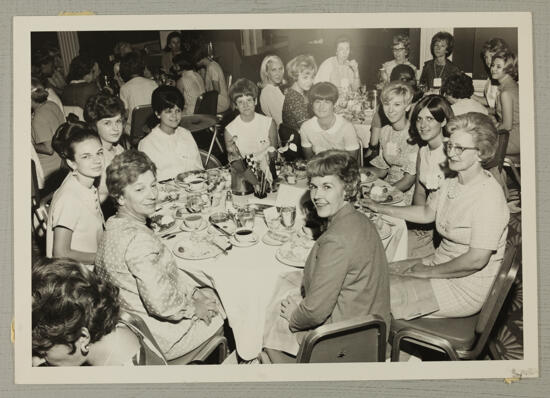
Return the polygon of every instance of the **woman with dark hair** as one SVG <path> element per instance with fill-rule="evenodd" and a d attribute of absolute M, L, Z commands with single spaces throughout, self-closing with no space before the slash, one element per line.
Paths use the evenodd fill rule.
<path fill-rule="evenodd" d="M 483 168 L 483 163 L 493 158 L 497 145 L 496 129 L 488 116 L 478 113 L 469 113 L 452 118 L 446 125 L 450 136 L 445 145 L 450 170 L 456 173 L 456 177 L 445 179 L 438 190 L 431 194 L 425 205 L 397 206 L 382 205 L 370 200 L 364 200 L 372 210 L 418 223 L 430 223 L 435 221 L 437 230 L 443 239 L 433 255 L 421 258 L 413 258 L 389 264 L 390 276 L 392 315 L 397 319 L 428 315 L 436 317 L 465 317 L 477 313 L 483 305 L 502 263 L 506 241 L 509 210 L 501 187 L 491 174 Z"/>
<path fill-rule="evenodd" d="M 176 56 L 182 53 L 182 47 L 181 49 L 182 41 L 182 37 L 180 31 L 173 31 L 168 34 L 165 47 L 163 50 L 161 62 L 161 66 L 165 73 L 171 73 L 171 69 L 175 64 L 173 60 Z"/>
<path fill-rule="evenodd" d="M 33 366 L 47 365 L 54 366 L 126 366 L 167 364 L 162 354 L 149 339 L 133 326 L 121 319 L 121 305 L 119 297 L 119 289 L 101 278 L 76 261 L 64 258 L 62 259 L 47 259 L 34 265 L 32 269 L 32 342 Z"/>
<path fill-rule="evenodd" d="M 384 248 L 375 227 L 367 217 L 357 211 L 349 201 L 355 195 L 360 178 L 357 162 L 348 152 L 337 150 L 328 150 L 317 154 L 307 163 L 307 174 L 311 199 L 319 217 L 328 219 L 328 227 L 317 240 L 312 248 L 305 264 L 301 286 L 297 286 L 279 303 L 274 303 L 272 324 L 267 327 L 264 342 L 265 347 L 296 355 L 305 332 L 324 324 L 328 324 L 370 314 L 380 315 L 388 325 L 390 321 L 389 302 L 390 304 L 387 264 Z"/>
<path fill-rule="evenodd" d="M 197 73 L 193 64 L 189 62 L 186 56 L 182 54 L 174 56 L 173 61 L 179 71 L 179 78 L 176 83 L 176 86 L 180 91 L 184 97 L 184 108 L 181 112 L 185 115 L 190 115 L 194 113 L 196 102 L 199 96 L 205 92 L 205 86 L 202 77 Z"/>
<path fill-rule="evenodd" d="M 501 38 L 493 38 L 485 43 L 481 51 L 481 56 L 484 61 L 484 63 L 488 76 L 484 89 L 484 97 L 478 96 L 472 97 L 486 107 L 487 106 L 491 109 L 491 113 L 494 113 L 495 106 L 498 93 L 498 81 L 493 80 L 491 76 L 491 71 L 492 57 L 497 53 L 504 50 L 508 50 L 509 48 L 508 44 Z"/>
<path fill-rule="evenodd" d="M 103 233 L 104 219 L 100 205 L 98 191 L 94 184 L 103 171 L 103 148 L 96 132 L 91 129 L 83 122 L 68 122 L 61 125 L 57 130 L 52 141 L 53 148 L 67 164 L 71 170 L 61 185 L 55 192 L 52 199 L 48 216 L 46 239 L 46 257 L 69 257 L 86 264 L 93 264 L 98 243 Z"/>
<path fill-rule="evenodd" d="M 48 100 L 49 94 L 37 78 L 31 78 L 31 107 L 33 115 L 31 122 L 31 133 L 32 143 L 37 153 L 44 175 L 46 182 L 45 188 L 49 193 L 56 188 L 60 182 L 55 177 L 61 166 L 61 159 L 52 147 L 52 139 L 58 127 L 65 122 L 65 118 L 58 106 L 54 103 Z"/>
<path fill-rule="evenodd" d="M 153 110 L 160 123 L 145 137 L 141 140 L 138 146 L 139 150 L 145 152 L 155 164 L 157 169 L 157 176 L 160 181 L 174 178 L 180 173 L 191 170 L 203 169 L 202 163 L 198 147 L 191 133 L 184 128 L 179 126 L 185 102 L 182 94 L 176 87 L 168 86 L 161 86 L 154 90 L 151 100 Z"/>
<path fill-rule="evenodd" d="M 121 298 L 127 305 L 129 311 L 136 313 L 145 321 L 167 359 L 177 358 L 196 348 L 220 330 L 223 323 L 221 306 L 214 291 L 207 288 L 199 289 L 195 282 L 185 273 L 179 270 L 172 252 L 146 224 L 148 218 L 155 212 L 158 193 L 155 165 L 145 153 L 131 149 L 115 157 L 107 170 L 107 184 L 110 194 L 116 199 L 118 206 L 117 214 L 107 221 L 105 233 L 99 247 L 96 259 L 96 271 L 120 289 Z"/>
<path fill-rule="evenodd" d="M 447 100 L 451 104 L 454 114 L 458 115 L 470 112 L 477 112 L 487 115 L 488 113 L 487 109 L 477 101 L 473 99 L 474 89 L 472 78 L 463 73 L 452 75 L 443 81 L 443 85 L 441 88 L 441 93 Z"/>
<path fill-rule="evenodd" d="M 301 144 L 305 158 L 310 159 L 313 155 L 328 149 L 333 149 L 346 150 L 356 159 L 359 148 L 358 137 L 352 124 L 341 116 L 334 113 L 334 108 L 338 98 L 338 89 L 334 84 L 327 82 L 321 82 L 313 85 L 309 93 L 309 101 L 315 116 L 303 123 L 300 129 Z"/>
<path fill-rule="evenodd" d="M 218 62 L 215 61 L 212 56 L 209 56 L 207 50 L 203 47 L 197 50 L 194 56 L 195 63 L 198 68 L 204 67 L 206 70 L 205 79 L 204 77 L 206 91 L 214 91 L 218 92 L 218 97 L 217 112 L 219 113 L 224 112 L 230 107 L 230 100 L 228 94 L 228 88 L 223 69 Z"/>
<path fill-rule="evenodd" d="M 64 88 L 61 99 L 64 106 L 77 106 L 84 109 L 86 102 L 89 97 L 98 93 L 99 89 L 97 78 L 100 74 L 100 70 L 98 64 L 95 59 L 85 54 L 81 54 L 74 58 L 71 62 L 66 80 L 70 83 Z"/>
<path fill-rule="evenodd" d="M 422 71 L 419 81 L 419 85 L 424 85 L 430 90 L 434 89 L 439 90 L 443 82 L 447 77 L 461 72 L 462 71 L 447 58 L 452 53 L 454 46 L 454 38 L 449 32 L 437 32 L 432 38 L 430 48 L 433 58 L 433 59 L 425 62 Z"/>
<path fill-rule="evenodd" d="M 118 97 L 107 93 L 103 93 L 89 98 L 84 109 L 84 117 L 89 126 L 98 133 L 103 149 L 104 158 L 103 171 L 99 181 L 99 197 L 101 202 L 104 203 L 108 196 L 108 191 L 106 185 L 106 169 L 116 155 L 121 153 L 128 147 L 127 138 L 123 138 L 123 134 L 126 117 L 124 105 Z M 108 205 L 103 205 L 104 217 L 109 218 L 114 212 L 112 206 Z"/>
<path fill-rule="evenodd" d="M 352 90 L 358 90 L 360 84 L 360 79 L 357 61 L 355 59 L 349 60 L 351 41 L 347 36 L 341 36 L 335 41 L 336 55 L 325 60 L 321 64 L 315 77 L 314 82 L 332 82 L 338 89 L 340 93 Z"/>
<path fill-rule="evenodd" d="M 507 155 L 520 156 L 520 124 L 519 103 L 518 68 L 516 55 L 508 50 L 497 52 L 492 58 L 491 71 L 491 77 L 499 82 L 499 92 L 495 107 L 498 124 L 496 129 L 504 129 L 509 131 L 509 139 L 506 151 Z"/>
<path fill-rule="evenodd" d="M 120 98 L 123 102 L 127 110 L 128 120 L 126 126 L 126 132 L 130 134 L 132 114 L 133 110 L 136 106 L 147 105 L 151 103 L 151 97 L 152 93 L 158 86 L 154 80 L 144 77 L 145 65 L 141 55 L 136 52 L 130 52 L 122 57 L 120 63 L 120 75 L 125 82 L 120 89 Z"/>

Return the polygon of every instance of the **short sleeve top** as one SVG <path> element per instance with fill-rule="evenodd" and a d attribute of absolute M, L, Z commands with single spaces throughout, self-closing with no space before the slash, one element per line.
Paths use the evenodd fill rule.
<path fill-rule="evenodd" d="M 334 125 L 326 131 L 319 125 L 318 118 L 315 116 L 302 124 L 300 131 L 301 143 L 302 147 L 311 148 L 315 154 L 325 150 L 332 149 L 336 149 L 352 151 L 359 148 L 357 135 L 353 126 L 350 122 L 346 120 L 340 115 L 335 115 L 336 119 Z"/>

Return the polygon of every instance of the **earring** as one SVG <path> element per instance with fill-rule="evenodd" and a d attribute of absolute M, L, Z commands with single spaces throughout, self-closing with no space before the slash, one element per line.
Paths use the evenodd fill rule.
<path fill-rule="evenodd" d="M 87 345 L 81 347 L 81 353 L 85 356 L 87 356 L 89 352 L 89 346 Z"/>

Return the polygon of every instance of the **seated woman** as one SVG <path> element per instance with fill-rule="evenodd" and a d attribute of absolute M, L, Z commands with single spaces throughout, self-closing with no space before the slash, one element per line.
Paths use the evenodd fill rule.
<path fill-rule="evenodd" d="M 174 65 L 173 59 L 177 56 L 183 52 L 181 47 L 182 41 L 182 37 L 180 31 L 173 31 L 168 34 L 166 41 L 166 45 L 163 51 L 161 61 L 161 66 L 164 72 L 169 73 Z"/>
<path fill-rule="evenodd" d="M 281 59 L 276 55 L 268 55 L 262 61 L 260 69 L 260 74 L 263 87 L 260 94 L 260 103 L 262 112 L 267 116 L 272 118 L 275 122 L 277 127 L 282 123 L 282 112 L 284 99 L 284 95 L 280 86 L 283 82 L 284 70 L 284 66 Z"/>
<path fill-rule="evenodd" d="M 360 83 L 358 64 L 356 60 L 349 60 L 350 54 L 350 48 L 351 42 L 348 37 L 343 36 L 336 39 L 336 56 L 331 57 L 322 62 L 316 75 L 314 82 L 331 82 L 337 87 L 340 93 L 347 92 L 351 90 L 358 90 Z"/>
<path fill-rule="evenodd" d="M 273 349 L 296 355 L 304 332 L 324 324 L 328 324 L 363 315 L 376 314 L 382 317 L 388 325 L 390 321 L 387 261 L 384 248 L 375 227 L 369 219 L 359 212 L 348 202 L 355 195 L 359 177 L 357 161 L 345 151 L 329 150 L 315 155 L 306 166 L 310 189 L 310 195 L 319 217 L 329 219 L 328 228 L 317 240 L 312 248 L 305 265 L 301 287 L 297 286 L 280 303 L 275 303 L 273 318 L 267 318 L 268 323 L 264 337 L 264 346 Z"/>
<path fill-rule="evenodd" d="M 126 118 L 125 107 L 121 100 L 112 94 L 102 93 L 89 98 L 84 109 L 84 117 L 89 126 L 98 133 L 103 149 L 104 160 L 103 165 L 103 170 L 99 182 L 98 188 L 100 201 L 103 209 L 105 218 L 108 218 L 114 214 L 114 208 L 111 201 L 106 201 L 108 197 L 108 192 L 106 184 L 106 169 L 110 164 L 114 156 L 123 152 L 129 145 L 127 142 L 127 136 L 122 137 Z"/>
<path fill-rule="evenodd" d="M 312 105 L 312 109 L 315 116 L 302 124 L 300 131 L 301 143 L 304 155 L 306 160 L 310 159 L 313 155 L 328 149 L 338 149 L 348 151 L 352 157 L 357 158 L 359 147 L 357 134 L 352 124 L 341 116 L 334 113 L 334 107 L 338 99 L 338 88 L 331 83 L 327 82 L 322 82 L 314 84 L 309 93 L 309 101 Z"/>
<path fill-rule="evenodd" d="M 390 123 L 383 110 L 381 104 L 378 104 L 371 123 L 371 134 L 369 144 L 368 156 L 369 160 L 375 157 L 379 151 L 379 144 L 380 132 L 383 126 L 389 125 Z M 411 85 L 414 93 L 412 103 L 414 103 L 422 97 L 423 92 L 418 89 L 416 84 L 415 71 L 413 68 L 405 64 L 398 64 L 393 68 L 391 73 L 389 76 L 390 81 L 400 81 Z"/>
<path fill-rule="evenodd" d="M 82 366 L 117 366 L 160 365 L 167 363 L 152 341 L 137 328 L 121 319 L 121 305 L 119 297 L 119 289 L 101 278 L 74 260 L 64 259 L 48 259 L 32 266 L 32 342 L 33 366 Z"/>
<path fill-rule="evenodd" d="M 419 81 L 419 85 L 424 85 L 429 90 L 433 90 L 438 92 L 444 80 L 448 77 L 454 74 L 461 73 L 461 70 L 448 59 L 448 56 L 452 53 L 454 45 L 454 38 L 449 32 L 437 32 L 432 38 L 430 48 L 433 58 L 434 59 L 425 61 Z"/>
<path fill-rule="evenodd" d="M 513 155 L 519 157 L 520 153 L 520 124 L 519 103 L 518 68 L 516 55 L 509 50 L 496 53 L 492 58 L 491 71 L 491 77 L 499 82 L 499 92 L 496 103 L 497 129 L 504 129 L 509 131 L 509 138 L 506 151 L 506 155 Z"/>
<path fill-rule="evenodd" d="M 201 48 L 194 54 L 194 63 L 198 68 L 202 67 L 205 68 L 205 79 L 204 77 L 206 91 L 211 91 L 213 90 L 218 92 L 218 97 L 217 112 L 220 113 L 225 112 L 230 107 L 230 101 L 227 84 L 224 72 L 219 63 L 214 60 L 213 56 L 210 56 L 205 48 Z"/>
<path fill-rule="evenodd" d="M 417 139 L 420 146 L 416 163 L 416 178 L 412 205 L 425 205 L 429 195 L 438 190 L 443 182 L 450 174 L 448 167 L 447 157 L 444 150 L 445 126 L 454 117 L 451 105 L 440 95 L 427 95 L 418 102 L 412 112 L 411 118 L 412 136 Z M 418 225 L 413 224 L 413 228 L 409 223 L 408 238 L 408 251 L 410 257 L 418 257 L 432 254 L 434 250 L 434 224 Z"/>
<path fill-rule="evenodd" d="M 68 83 L 65 87 L 61 96 L 61 100 L 64 106 L 76 106 L 84 109 L 86 102 L 89 97 L 99 93 L 99 88 L 97 78 L 100 74 L 100 70 L 98 64 L 94 59 L 87 55 L 77 55 L 71 62 L 67 79 Z"/>
<path fill-rule="evenodd" d="M 475 95 L 472 97 L 483 105 L 489 107 L 490 113 L 494 114 L 495 111 L 496 99 L 498 95 L 498 81 L 493 80 L 491 76 L 491 71 L 492 57 L 498 52 L 509 49 L 508 45 L 502 38 L 493 38 L 486 42 L 483 47 L 481 52 L 481 56 L 484 61 L 484 65 L 488 76 L 484 89 L 484 97 Z"/>
<path fill-rule="evenodd" d="M 472 315 L 480 311 L 500 267 L 504 254 L 509 216 L 509 212 L 502 189 L 489 172 L 483 169 L 482 164 L 493 157 L 497 146 L 496 130 L 489 117 L 479 113 L 469 113 L 455 117 L 446 124 L 450 137 L 445 146 L 450 169 L 456 173 L 457 177 L 445 179 L 438 191 L 431 193 L 427 204 L 407 207 L 381 205 L 367 200 L 372 210 L 419 223 L 429 223 L 435 221 L 437 230 L 443 239 L 433 256 L 422 258 L 414 258 L 390 264 L 390 282 L 393 317 L 406 319 L 427 314 L 437 317 L 463 317 Z M 411 302 L 410 297 L 423 297 L 419 302 Z"/>
<path fill-rule="evenodd" d="M 194 114 L 197 99 L 205 92 L 205 86 L 202 77 L 196 72 L 192 63 L 188 61 L 187 56 L 180 54 L 173 58 L 173 62 L 177 67 L 179 71 L 179 78 L 176 83 L 176 86 L 180 91 L 184 97 L 184 108 L 181 112 L 185 115 L 189 115 Z"/>
<path fill-rule="evenodd" d="M 89 265 L 93 264 L 99 241 L 103 233 L 104 219 L 100 205 L 98 191 L 94 184 L 103 171 L 103 148 L 97 133 L 90 129 L 84 122 L 66 122 L 58 128 L 52 140 L 52 146 L 62 159 L 64 159 L 71 170 L 59 188 L 54 192 L 48 215 L 46 242 L 46 251 L 47 257 L 68 257 Z"/>
<path fill-rule="evenodd" d="M 157 87 L 157 83 L 153 80 L 145 77 L 145 65 L 141 55 L 136 52 L 130 52 L 121 57 L 120 66 L 120 74 L 125 83 L 120 88 L 120 98 L 123 102 L 126 108 L 128 117 L 126 127 L 126 133 L 130 134 L 133 109 L 138 106 L 151 104 L 151 94 Z"/>
<path fill-rule="evenodd" d="M 313 84 L 313 82 L 317 69 L 314 58 L 308 55 L 299 55 L 289 61 L 286 67 L 287 73 L 293 84 L 286 90 L 282 112 L 282 124 L 280 128 L 280 135 L 281 143 L 286 145 L 291 135 L 294 134 L 293 142 L 300 148 L 300 141 L 298 133 L 302 124 L 311 117 L 307 93 Z M 291 155 L 288 150 L 285 154 Z"/>
<path fill-rule="evenodd" d="M 416 162 L 418 150 L 418 145 L 412 142 L 409 132 L 410 124 L 406 113 L 410 109 L 413 96 L 413 90 L 410 85 L 399 81 L 394 81 L 385 86 L 381 94 L 382 108 L 391 125 L 384 126 L 381 130 L 380 137 L 380 148 L 379 155 L 371 161 L 370 171 L 382 178 L 399 190 L 405 193 L 405 204 L 411 204 L 416 176 Z"/>
<path fill-rule="evenodd" d="M 49 94 L 38 79 L 32 77 L 31 82 L 31 108 L 33 115 L 31 122 L 31 135 L 32 143 L 37 153 L 44 174 L 46 191 L 51 192 L 57 189 L 63 178 L 60 168 L 61 164 L 61 159 L 52 147 L 52 139 L 58 127 L 65 122 L 65 117 L 62 112 L 56 104 L 48 100 Z"/>
<path fill-rule="evenodd" d="M 392 50 L 394 58 L 393 59 L 382 64 L 382 69 L 384 69 L 386 79 L 386 83 L 387 82 L 391 81 L 390 77 L 394 68 L 398 65 L 406 65 L 410 67 L 413 71 L 413 77 L 416 81 L 417 68 L 410 62 L 408 58 L 410 50 L 410 41 L 408 35 L 398 34 L 393 37 Z"/>
<path fill-rule="evenodd" d="M 120 289 L 122 298 L 132 312 L 136 312 L 145 321 L 167 359 L 172 359 L 182 356 L 197 347 L 218 332 L 223 322 L 220 305 L 214 292 L 209 289 L 199 289 L 190 277 L 179 270 L 172 252 L 146 224 L 147 218 L 154 213 L 158 194 L 155 165 L 144 153 L 136 150 L 128 150 L 115 157 L 107 170 L 107 185 L 110 193 L 116 200 L 119 206 L 117 214 L 108 220 L 105 233 L 99 247 L 96 259 L 96 271 L 107 278 Z"/>
<path fill-rule="evenodd" d="M 443 81 L 443 85 L 441 88 L 441 95 L 443 95 L 451 105 L 455 116 L 470 112 L 477 112 L 487 115 L 488 113 L 487 109 L 477 101 L 473 99 L 474 89 L 472 78 L 463 73 L 452 75 Z"/>
<path fill-rule="evenodd" d="M 151 100 L 153 110 L 160 123 L 145 137 L 141 140 L 138 146 L 139 150 L 145 152 L 156 165 L 158 180 L 164 180 L 174 178 L 180 173 L 192 170 L 203 169 L 202 163 L 198 147 L 191 133 L 185 128 L 179 126 L 185 102 L 182 94 L 176 87 L 168 86 L 161 86 L 154 90 Z"/>
<path fill-rule="evenodd" d="M 276 152 L 268 152 L 267 147 L 278 148 L 278 137 L 275 122 L 269 117 L 254 112 L 257 101 L 258 89 L 254 83 L 247 79 L 241 78 L 236 81 L 231 87 L 229 93 L 232 101 L 240 114 L 226 127 L 224 137 L 228 155 L 228 160 L 230 163 L 248 155 L 253 154 L 266 176 L 268 181 L 272 182 L 273 178 L 270 172 L 269 166 L 271 162 L 275 160 Z"/>

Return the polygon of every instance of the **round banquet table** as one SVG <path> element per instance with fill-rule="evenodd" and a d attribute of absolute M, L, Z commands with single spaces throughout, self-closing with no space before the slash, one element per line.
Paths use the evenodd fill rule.
<path fill-rule="evenodd" d="M 179 126 L 183 127 L 193 133 L 194 132 L 203 130 L 207 129 L 216 125 L 217 121 L 216 117 L 214 115 L 202 114 L 195 114 L 191 115 L 182 116 Z"/>
<path fill-rule="evenodd" d="M 198 282 L 216 289 L 227 314 L 228 320 L 234 334 L 237 352 L 243 360 L 251 360 L 257 357 L 262 348 L 265 321 L 267 309 L 277 291 L 277 286 L 281 278 L 288 277 L 290 273 L 302 272 L 302 269 L 283 264 L 275 258 L 275 252 L 281 246 L 270 246 L 261 241 L 268 230 L 262 217 L 256 217 L 254 230 L 258 234 L 260 241 L 256 245 L 244 248 L 234 246 L 226 255 L 220 254 L 213 258 L 201 260 L 186 260 L 176 257 L 178 267 Z M 407 257 L 407 237 L 406 226 L 403 220 L 387 217 L 391 224 L 392 234 L 382 241 L 389 261 L 397 261 Z M 240 203 L 260 203 L 273 205 L 277 203 L 277 192 L 260 201 L 252 195 L 237 198 Z M 176 247 L 179 240 L 187 238 L 187 232 L 181 232 L 171 239 L 164 239 L 165 244 L 172 250 Z M 307 190 L 302 179 L 294 188 Z M 219 208 L 211 211 L 223 211 L 223 201 Z M 283 183 L 278 192 L 285 191 Z"/>

